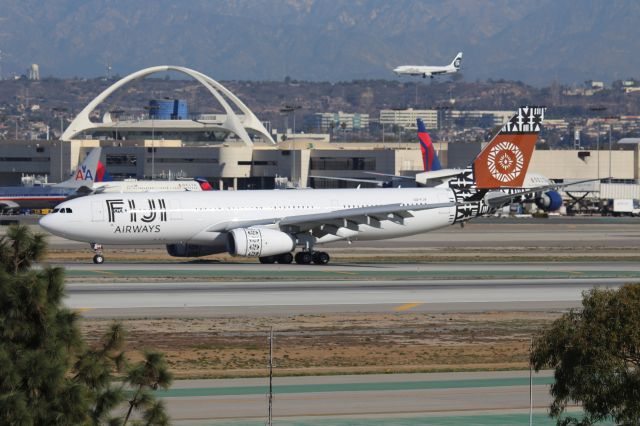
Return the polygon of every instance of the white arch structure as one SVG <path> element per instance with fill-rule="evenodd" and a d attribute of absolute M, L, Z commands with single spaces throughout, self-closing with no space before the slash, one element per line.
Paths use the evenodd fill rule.
<path fill-rule="evenodd" d="M 104 114 L 102 122 L 95 123 L 90 120 L 90 114 L 105 100 L 118 89 L 132 81 L 140 79 L 152 74 L 167 71 L 175 71 L 190 76 L 204 86 L 225 110 L 226 115 L 220 123 L 215 124 L 215 129 L 227 131 L 235 134 L 248 146 L 254 145 L 247 131 L 248 130 L 258 134 L 268 141 L 275 144 L 270 134 L 260 121 L 246 105 L 230 91 L 217 81 L 197 71 L 184 67 L 167 65 L 144 68 L 121 79 L 106 89 L 91 101 L 74 119 L 63 133 L 61 139 L 67 141 L 88 130 L 108 129 L 119 128 L 124 130 L 122 125 L 114 124 L 111 120 L 110 114 Z M 175 124 L 179 121 L 184 121 L 182 128 L 188 127 L 191 129 L 207 129 L 211 127 L 201 121 L 180 120 L 170 120 Z M 243 114 L 236 114 L 227 99 L 233 103 Z M 162 122 L 167 120 L 154 120 L 158 130 L 162 129 Z"/>

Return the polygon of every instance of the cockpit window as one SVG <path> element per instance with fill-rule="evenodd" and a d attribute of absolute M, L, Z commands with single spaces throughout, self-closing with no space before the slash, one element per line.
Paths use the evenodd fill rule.
<path fill-rule="evenodd" d="M 72 213 L 72 209 L 70 208 L 66 208 L 64 209 L 66 213 Z"/>
<path fill-rule="evenodd" d="M 54 208 L 52 212 L 52 213 L 56 213 L 61 209 L 55 208 Z"/>

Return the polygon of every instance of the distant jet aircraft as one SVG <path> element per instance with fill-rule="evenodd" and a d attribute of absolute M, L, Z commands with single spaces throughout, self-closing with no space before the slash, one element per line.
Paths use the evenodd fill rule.
<path fill-rule="evenodd" d="M 433 78 L 437 75 L 456 73 L 460 68 L 462 59 L 462 52 L 459 52 L 449 65 L 441 66 L 430 66 L 408 65 L 400 66 L 392 70 L 398 75 L 402 75 L 421 76 L 424 78 L 428 77 Z"/>

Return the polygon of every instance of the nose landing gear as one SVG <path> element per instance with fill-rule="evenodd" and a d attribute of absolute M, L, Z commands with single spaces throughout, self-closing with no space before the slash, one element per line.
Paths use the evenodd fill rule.
<path fill-rule="evenodd" d="M 104 247 L 100 244 L 94 243 L 90 243 L 91 248 L 94 252 L 95 254 L 93 258 L 93 263 L 96 264 L 100 264 L 104 263 L 103 248 Z"/>

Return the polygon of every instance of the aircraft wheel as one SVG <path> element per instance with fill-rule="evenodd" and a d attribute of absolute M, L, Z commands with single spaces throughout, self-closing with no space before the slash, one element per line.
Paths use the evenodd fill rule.
<path fill-rule="evenodd" d="M 295 262 L 298 264 L 310 264 L 312 261 L 312 257 L 311 253 L 307 252 L 298 252 L 295 256 Z"/>
<path fill-rule="evenodd" d="M 104 263 L 104 259 L 103 255 L 97 254 L 93 256 L 93 263 L 97 264 L 101 264 Z"/>
<path fill-rule="evenodd" d="M 290 253 L 283 253 L 277 257 L 277 262 L 280 264 L 291 264 L 293 261 L 293 255 Z"/>
<path fill-rule="evenodd" d="M 330 257 L 328 253 L 324 252 L 314 252 L 313 257 L 313 262 L 316 264 L 321 265 L 325 265 L 329 263 L 330 259 Z"/>
<path fill-rule="evenodd" d="M 276 256 L 265 256 L 263 257 L 259 257 L 259 260 L 261 264 L 272 264 L 276 262 Z"/>

